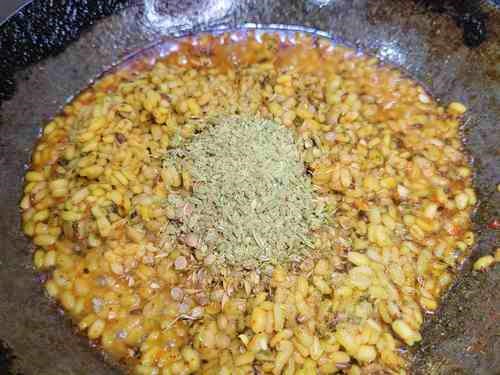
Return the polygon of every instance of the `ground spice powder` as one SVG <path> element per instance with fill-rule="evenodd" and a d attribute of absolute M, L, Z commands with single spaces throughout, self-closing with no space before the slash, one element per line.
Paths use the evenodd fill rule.
<path fill-rule="evenodd" d="M 226 264 L 254 268 L 260 265 L 300 260 L 312 248 L 311 233 L 320 226 L 323 220 L 322 208 L 317 201 L 310 179 L 306 174 L 300 151 L 290 130 L 272 121 L 261 119 L 250 119 L 235 116 L 218 120 L 182 147 L 168 151 L 165 164 L 190 171 L 193 181 L 192 195 L 170 194 L 169 201 L 178 208 L 184 208 L 173 222 L 174 230 L 169 231 L 179 237 L 189 239 L 188 243 L 206 255 L 213 253 Z"/>

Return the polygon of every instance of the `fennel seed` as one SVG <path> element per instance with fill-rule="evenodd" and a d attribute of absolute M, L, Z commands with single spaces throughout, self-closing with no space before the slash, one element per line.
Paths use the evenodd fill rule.
<path fill-rule="evenodd" d="M 254 268 L 263 264 L 274 264 L 302 259 L 312 246 L 311 231 L 318 228 L 323 220 L 322 209 L 316 202 L 312 184 L 306 173 L 300 152 L 290 130 L 272 121 L 260 119 L 249 119 L 235 116 L 218 120 L 216 125 L 207 126 L 204 132 L 194 137 L 192 142 L 168 152 L 164 162 L 164 168 L 173 167 L 189 171 L 193 180 L 192 194 L 186 197 L 180 194 L 169 194 L 169 202 L 177 207 L 177 212 L 185 212 L 188 206 L 190 215 L 178 215 L 174 223 L 176 236 L 186 239 L 206 256 L 215 253 L 218 259 L 226 264 Z"/>

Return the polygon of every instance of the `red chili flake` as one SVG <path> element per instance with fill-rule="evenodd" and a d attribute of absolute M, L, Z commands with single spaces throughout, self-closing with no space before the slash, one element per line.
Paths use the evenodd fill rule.
<path fill-rule="evenodd" d="M 457 225 L 452 225 L 450 229 L 448 231 L 449 234 L 453 236 L 461 236 L 464 232 L 463 228 Z"/>
<path fill-rule="evenodd" d="M 487 225 L 491 229 L 500 229 L 500 219 L 497 218 L 495 219 Z"/>

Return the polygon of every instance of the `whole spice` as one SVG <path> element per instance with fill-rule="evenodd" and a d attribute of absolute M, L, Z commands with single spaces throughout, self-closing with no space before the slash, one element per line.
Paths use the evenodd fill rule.
<path fill-rule="evenodd" d="M 322 221 L 322 208 L 316 203 L 312 185 L 305 171 L 298 147 L 290 130 L 271 121 L 233 116 L 219 120 L 183 147 L 169 151 L 163 167 L 188 171 L 193 180 L 192 195 L 184 197 L 180 194 L 170 194 L 168 201 L 176 207 L 178 231 L 174 234 L 181 237 L 192 246 L 197 246 L 206 256 L 214 252 L 223 263 L 252 268 L 264 263 L 275 264 L 284 261 L 301 259 L 312 246 L 311 231 L 319 227 Z M 186 216 L 186 205 L 192 209 Z"/>

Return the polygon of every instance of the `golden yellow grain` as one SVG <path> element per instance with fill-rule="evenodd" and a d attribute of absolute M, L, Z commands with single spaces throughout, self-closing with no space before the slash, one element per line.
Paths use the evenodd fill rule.
<path fill-rule="evenodd" d="M 417 332 L 412 329 L 405 321 L 401 320 L 397 320 L 392 323 L 392 327 L 393 329 L 398 335 L 400 337 L 410 346 L 421 340 L 421 335 Z"/>
<path fill-rule="evenodd" d="M 41 269 L 45 267 L 45 252 L 42 250 L 37 250 L 34 255 L 33 260 L 34 264 L 37 269 Z"/>
<path fill-rule="evenodd" d="M 106 324 L 104 320 L 100 319 L 96 319 L 90 326 L 87 334 L 89 338 L 94 340 L 95 339 L 99 338 L 102 334 L 104 330 Z"/>
<path fill-rule="evenodd" d="M 447 109 L 447 111 L 451 114 L 459 116 L 465 113 L 467 109 L 462 103 L 458 102 L 454 102 L 450 103 Z"/>
<path fill-rule="evenodd" d="M 102 237 L 106 237 L 110 235 L 112 228 L 110 223 L 108 219 L 104 216 L 97 218 L 96 222 L 99 232 Z"/>
<path fill-rule="evenodd" d="M 73 204 L 77 204 L 81 202 L 89 195 L 89 191 L 87 187 L 85 187 L 75 192 L 72 196 L 71 201 Z"/>
<path fill-rule="evenodd" d="M 35 182 L 44 181 L 45 179 L 44 175 L 40 172 L 36 171 L 28 171 L 25 176 L 25 180 L 28 182 Z"/>
<path fill-rule="evenodd" d="M 182 349 L 181 354 L 183 358 L 186 362 L 188 368 L 190 372 L 194 372 L 196 371 L 200 368 L 201 360 L 199 354 L 192 348 L 188 346 L 186 346 Z"/>
<path fill-rule="evenodd" d="M 255 353 L 251 352 L 248 351 L 244 353 L 237 356 L 234 361 L 235 362 L 235 366 L 239 367 L 250 364 L 254 361 L 255 357 Z"/>
<path fill-rule="evenodd" d="M 44 209 L 35 213 L 31 218 L 32 221 L 35 222 L 42 221 L 46 221 L 49 217 L 49 211 L 48 209 Z"/>
<path fill-rule="evenodd" d="M 345 329 L 339 329 L 341 330 L 337 330 L 335 337 L 336 337 L 337 341 L 348 353 L 352 355 L 356 354 L 359 348 L 359 344 L 351 333 Z"/>
<path fill-rule="evenodd" d="M 274 363 L 273 374 L 280 374 L 282 370 L 291 356 L 293 352 L 293 344 L 289 341 L 283 340 L 277 345 L 278 352 Z"/>
<path fill-rule="evenodd" d="M 82 218 L 82 214 L 77 212 L 69 211 L 63 211 L 60 215 L 61 219 L 70 222 L 74 222 L 78 221 Z"/>
<path fill-rule="evenodd" d="M 479 271 L 484 270 L 491 266 L 495 261 L 495 258 L 491 255 L 487 255 L 481 257 L 474 262 L 473 267 L 474 270 Z"/>
<path fill-rule="evenodd" d="M 309 37 L 296 39 L 307 46 L 290 55 L 293 62 L 278 67 L 272 57 L 272 37 L 244 48 L 249 57 L 263 62 L 223 70 L 213 65 L 212 57 L 184 56 L 197 62 L 192 66 L 176 66 L 162 61 L 133 74 L 110 74 L 66 107 L 63 114 L 47 125 L 33 155 L 33 170 L 26 172 L 24 194 L 21 202 L 23 231 L 39 246 L 33 257 L 35 267 L 53 272 L 44 289 L 63 305 L 92 339 L 100 339 L 104 349 L 119 359 L 138 349 L 131 365 L 137 374 L 246 374 L 255 366 L 266 373 L 295 374 L 339 373 L 342 367 L 351 375 L 361 374 L 367 364 L 403 374 L 406 361 L 397 354 L 403 343 L 410 346 L 421 339 L 422 310 L 436 310 L 440 295 L 452 282 L 453 269 L 467 256 L 475 238 L 468 218 L 478 200 L 470 184 L 471 168 L 465 165 L 457 129 L 466 107 L 458 102 L 441 109 L 422 88 L 390 69 L 379 70 L 374 59 L 350 56 L 344 47 L 326 48 L 320 58 Z M 230 111 L 252 115 L 258 112 L 295 130 L 319 194 L 334 222 L 324 231 L 318 231 L 315 246 L 326 250 L 322 259 L 306 259 L 295 267 L 277 266 L 271 275 L 230 274 L 222 281 L 212 274 L 220 265 L 197 251 L 161 243 L 161 234 L 177 211 L 164 203 L 171 192 L 187 194 L 196 184 L 185 165 L 165 166 L 160 162 L 167 148 L 176 147 L 200 131 L 198 118 L 219 116 Z M 480 270 L 492 265 L 491 257 L 474 267 Z M 332 317 L 346 317 L 345 321 L 330 325 Z M 378 77 L 376 83 L 366 77 Z"/>
<path fill-rule="evenodd" d="M 65 309 L 69 310 L 69 311 L 73 310 L 76 304 L 76 301 L 74 296 L 70 291 L 66 290 L 67 291 L 64 291 L 60 297 L 61 303 Z"/>
<path fill-rule="evenodd" d="M 251 317 L 251 321 L 250 325 L 252 329 L 255 333 L 260 333 L 264 331 L 265 329 L 266 323 L 266 319 L 267 315 L 265 310 L 259 307 L 255 307 L 257 308 L 254 308 Z"/>
<path fill-rule="evenodd" d="M 281 340 L 287 340 L 293 337 L 294 334 L 292 330 L 290 329 L 285 329 L 280 331 L 271 339 L 270 343 L 271 347 L 275 347 Z"/>
<path fill-rule="evenodd" d="M 369 258 L 365 255 L 357 252 L 352 252 L 352 251 L 347 254 L 347 259 L 352 263 L 357 266 L 368 265 L 370 261 L 369 262 Z"/>
<path fill-rule="evenodd" d="M 460 193 L 455 196 L 455 203 L 457 208 L 461 210 L 465 209 L 469 203 L 469 197 L 464 193 Z"/>
<path fill-rule="evenodd" d="M 48 247 L 56 243 L 57 238 L 55 236 L 47 234 L 38 234 L 40 235 L 36 235 L 33 239 L 33 242 L 37 245 L 43 247 Z"/>
<path fill-rule="evenodd" d="M 356 354 L 356 359 L 357 359 L 361 362 L 370 363 L 368 362 L 373 362 L 376 358 L 377 354 L 376 350 L 373 346 L 369 345 L 361 345 L 359 348 L 358 352 Z"/>
<path fill-rule="evenodd" d="M 59 292 L 59 288 L 56 283 L 52 280 L 48 280 L 45 284 L 45 288 L 47 292 L 50 297 L 55 298 L 58 296 Z"/>

